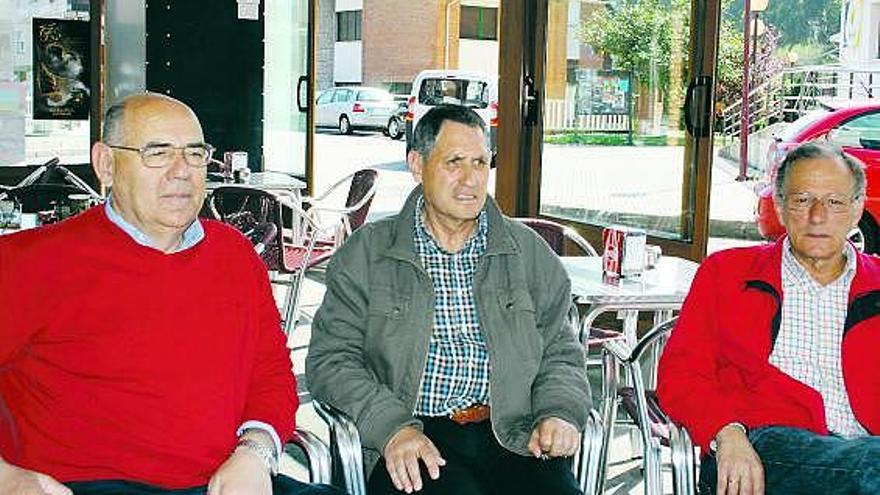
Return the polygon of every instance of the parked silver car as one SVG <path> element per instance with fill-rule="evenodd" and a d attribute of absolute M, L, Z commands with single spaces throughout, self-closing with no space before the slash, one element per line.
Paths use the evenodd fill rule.
<path fill-rule="evenodd" d="M 369 87 L 339 87 L 326 90 L 319 94 L 316 103 L 316 111 L 315 126 L 320 127 L 330 127 L 337 128 L 341 134 L 349 134 L 355 129 L 376 130 L 387 132 L 387 126 L 394 111 L 398 106 L 389 92 L 379 88 Z"/>

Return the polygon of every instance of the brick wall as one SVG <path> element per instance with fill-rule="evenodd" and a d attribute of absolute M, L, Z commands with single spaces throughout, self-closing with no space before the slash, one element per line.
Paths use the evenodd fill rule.
<path fill-rule="evenodd" d="M 362 27 L 363 51 L 363 85 L 387 87 L 390 82 L 410 83 L 421 70 L 441 67 L 443 60 L 442 46 L 438 46 L 444 34 L 442 17 L 444 0 L 364 0 Z M 457 17 L 457 9 L 453 8 L 453 14 Z"/>

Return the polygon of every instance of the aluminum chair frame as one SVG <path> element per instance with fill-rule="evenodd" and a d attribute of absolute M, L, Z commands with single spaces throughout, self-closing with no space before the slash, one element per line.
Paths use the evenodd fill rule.
<path fill-rule="evenodd" d="M 366 483 L 363 462 L 362 446 L 359 433 L 353 420 L 340 410 L 328 404 L 313 399 L 312 403 L 317 413 L 327 424 L 330 431 L 330 445 L 333 458 L 339 461 L 340 472 L 347 492 L 352 495 L 366 495 Z"/>
<path fill-rule="evenodd" d="M 296 445 L 304 452 L 308 460 L 308 466 L 310 475 L 309 480 L 312 483 L 330 484 L 331 480 L 331 456 L 330 451 L 326 444 L 322 441 L 314 434 L 298 427 L 294 436 L 285 448 L 286 452 L 290 445 Z"/>
<path fill-rule="evenodd" d="M 306 196 L 302 197 L 302 202 L 310 212 L 312 208 L 318 208 L 323 212 L 339 216 L 342 220 L 338 230 L 333 237 L 334 244 L 338 248 L 351 233 L 361 225 L 351 225 L 351 216 L 357 213 L 362 208 L 367 207 L 374 197 L 378 187 L 378 171 L 371 168 L 364 168 L 347 175 L 336 182 L 319 195 L 312 197 Z M 340 208 L 327 205 L 327 198 L 345 184 L 351 182 L 349 196 L 357 175 L 366 172 L 371 172 L 373 176 L 371 184 L 363 196 L 352 204 Z M 368 212 L 363 212 L 365 217 Z"/>
<path fill-rule="evenodd" d="M 647 390 L 641 366 L 643 357 L 650 352 L 654 357 L 665 342 L 677 321 L 677 317 L 657 324 L 641 338 L 635 346 L 631 347 L 620 341 L 611 341 L 604 344 L 605 378 L 608 387 L 603 387 L 606 418 L 615 416 L 617 407 L 617 386 L 619 382 L 619 370 L 621 365 L 628 370 L 633 385 L 637 420 L 643 451 L 643 460 L 645 491 L 646 495 L 662 495 L 661 456 L 661 445 L 659 439 L 651 433 Z M 679 495 L 692 495 L 696 493 L 696 467 L 693 444 L 686 430 L 672 422 L 669 418 L 664 416 L 661 420 L 670 429 L 669 442 L 671 454 L 674 494 Z M 606 426 L 603 449 L 606 455 L 611 428 Z M 656 361 L 652 361 L 652 367 L 656 367 Z M 603 456 L 606 463 L 608 456 Z"/>
<path fill-rule="evenodd" d="M 649 303 L 634 302 L 592 306 L 580 321 L 579 340 L 586 349 L 589 343 L 590 329 L 599 315 L 615 311 L 624 322 L 624 334 L 633 333 L 625 339 L 608 341 L 603 344 L 601 395 L 603 399 L 602 404 L 603 437 L 599 462 L 599 475 L 594 486 L 594 493 L 603 493 L 607 474 L 608 454 L 617 412 L 618 395 L 617 390 L 620 379 L 619 363 L 607 351 L 609 345 L 621 346 L 627 350 L 631 344 L 625 342 L 633 342 L 639 311 L 653 312 L 655 326 L 669 319 L 673 312 L 680 309 L 682 303 Z M 650 381 L 652 387 L 656 380 L 654 374 L 660 353 L 651 354 L 652 363 Z M 643 448 L 646 444 L 640 436 Z M 628 376 L 633 374 L 628 368 Z M 633 445 L 638 443 L 631 438 Z M 640 371 L 637 378 L 642 379 Z"/>

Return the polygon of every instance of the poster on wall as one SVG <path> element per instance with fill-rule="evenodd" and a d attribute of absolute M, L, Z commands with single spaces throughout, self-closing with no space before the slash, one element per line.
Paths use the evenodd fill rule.
<path fill-rule="evenodd" d="M 88 21 L 33 18 L 33 119 L 72 120 L 84 120 L 89 118 L 90 72 L 88 65 L 90 60 L 90 34 Z"/>
<path fill-rule="evenodd" d="M 577 76 L 578 86 L 577 91 L 577 106 L 576 111 L 577 115 L 628 115 L 629 109 L 629 99 L 631 95 L 631 77 L 629 72 L 622 71 L 577 69 Z"/>

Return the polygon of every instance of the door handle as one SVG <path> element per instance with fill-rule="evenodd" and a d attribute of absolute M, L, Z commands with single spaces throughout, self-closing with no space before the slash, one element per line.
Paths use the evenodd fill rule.
<path fill-rule="evenodd" d="M 694 78 L 688 86 L 684 102 L 685 122 L 686 129 L 693 137 L 700 138 L 704 138 L 709 136 L 711 132 L 712 112 L 711 108 L 712 98 L 712 77 L 703 75 Z"/>
<path fill-rule="evenodd" d="M 523 121 L 526 126 L 532 126 L 537 124 L 539 109 L 539 101 L 538 92 L 535 85 L 534 78 L 529 75 L 525 75 L 523 83 L 523 101 L 524 105 L 523 112 Z"/>
<path fill-rule="evenodd" d="M 304 75 L 298 78 L 296 93 L 296 98 L 298 110 L 303 113 L 307 113 L 309 109 L 307 104 L 303 106 L 303 101 L 308 101 L 308 76 Z M 303 91 L 305 88 L 305 98 L 303 95 Z"/>

